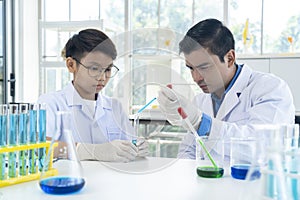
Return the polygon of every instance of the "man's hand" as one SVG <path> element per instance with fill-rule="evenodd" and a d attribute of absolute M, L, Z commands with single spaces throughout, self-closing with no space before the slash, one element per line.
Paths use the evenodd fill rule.
<path fill-rule="evenodd" d="M 188 119 L 196 130 L 198 130 L 200 122 L 201 122 L 202 112 L 188 100 L 184 97 L 173 90 L 172 91 L 171 86 L 167 86 L 169 87 L 161 87 L 161 90 L 159 91 L 158 98 L 159 106 L 163 113 L 165 113 L 168 121 L 173 125 L 182 126 L 187 130 L 191 131 L 188 127 L 186 123 L 182 119 L 177 110 L 181 106 L 186 113 L 188 118 Z"/>

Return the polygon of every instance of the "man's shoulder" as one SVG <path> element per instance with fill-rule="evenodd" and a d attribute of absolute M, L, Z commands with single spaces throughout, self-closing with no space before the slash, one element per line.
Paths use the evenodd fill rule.
<path fill-rule="evenodd" d="M 253 71 L 252 75 L 250 79 L 250 82 L 252 82 L 261 87 L 268 86 L 274 86 L 283 85 L 287 85 L 286 81 L 284 80 L 278 76 L 274 74 L 270 73 L 261 72 L 257 71 Z"/>

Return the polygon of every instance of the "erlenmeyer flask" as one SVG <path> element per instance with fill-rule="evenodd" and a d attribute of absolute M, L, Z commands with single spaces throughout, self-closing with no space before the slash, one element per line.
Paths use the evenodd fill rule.
<path fill-rule="evenodd" d="M 39 183 L 40 186 L 43 191 L 50 194 L 63 194 L 72 193 L 78 191 L 82 189 L 85 183 L 85 181 L 82 175 L 82 167 L 80 162 L 76 151 L 75 144 L 72 134 L 71 123 L 71 112 L 58 111 L 56 115 L 56 131 L 55 135 L 52 139 L 51 145 L 44 163 Z M 51 152 L 57 139 L 60 142 L 57 148 L 60 148 L 54 151 L 54 157 L 58 161 L 54 163 L 53 167 L 58 170 L 58 174 L 54 176 L 49 177 L 46 173 L 51 160 Z"/>

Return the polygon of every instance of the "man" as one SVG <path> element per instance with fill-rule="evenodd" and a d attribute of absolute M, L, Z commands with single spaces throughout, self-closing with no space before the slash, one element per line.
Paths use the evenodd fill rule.
<path fill-rule="evenodd" d="M 167 118 L 170 123 L 174 125 L 181 125 L 190 131 L 188 127 L 178 113 L 177 108 L 180 107 L 187 113 L 188 119 L 200 136 L 207 136 L 216 138 L 227 139 L 234 136 L 256 136 L 250 131 L 246 134 L 241 132 L 242 126 L 251 126 L 251 124 L 294 123 L 295 109 L 293 103 L 293 98 L 290 90 L 287 84 L 279 78 L 273 75 L 254 71 L 246 65 L 242 65 L 236 64 L 236 60 L 233 36 L 229 29 L 216 19 L 206 19 L 193 26 L 187 33 L 179 45 L 180 51 L 185 57 L 186 66 L 191 70 L 191 74 L 195 83 L 205 92 L 195 96 L 193 103 L 183 97 L 172 90 L 171 87 L 163 87 L 159 93 L 158 100 L 162 111 L 166 113 Z M 187 134 L 181 145 L 179 155 L 182 158 L 195 158 L 195 144 L 193 134 Z"/>

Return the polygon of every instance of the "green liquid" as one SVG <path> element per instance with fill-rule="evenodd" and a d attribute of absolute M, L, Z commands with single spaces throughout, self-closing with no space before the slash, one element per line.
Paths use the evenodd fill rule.
<path fill-rule="evenodd" d="M 216 168 L 212 166 L 203 166 L 201 167 L 197 167 L 197 172 L 198 176 L 208 178 L 220 178 L 222 177 L 224 173 L 224 169 L 222 168 Z"/>

